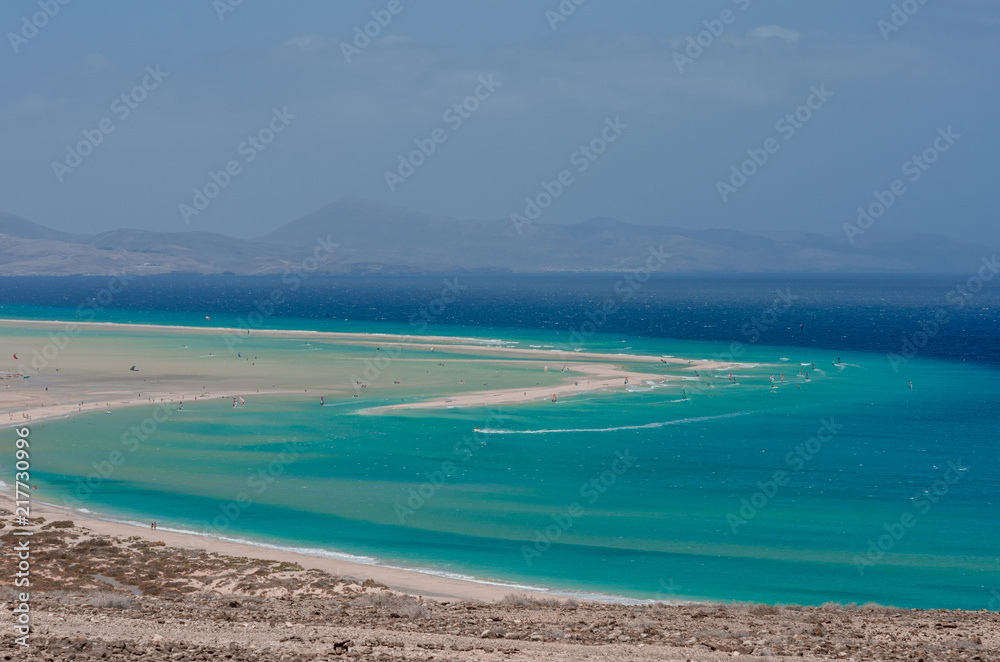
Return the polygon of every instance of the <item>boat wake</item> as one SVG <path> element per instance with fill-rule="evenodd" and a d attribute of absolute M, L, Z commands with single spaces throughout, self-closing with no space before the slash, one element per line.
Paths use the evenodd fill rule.
<path fill-rule="evenodd" d="M 652 429 L 675 425 L 694 423 L 744 416 L 756 413 L 755 411 L 742 411 L 725 414 L 710 416 L 694 417 L 651 423 L 640 425 L 599 428 L 553 429 L 529 430 L 514 430 L 483 428 L 478 430 L 478 434 L 501 434 L 505 435 L 520 434 L 578 433 L 591 432 L 609 432 L 631 430 Z"/>

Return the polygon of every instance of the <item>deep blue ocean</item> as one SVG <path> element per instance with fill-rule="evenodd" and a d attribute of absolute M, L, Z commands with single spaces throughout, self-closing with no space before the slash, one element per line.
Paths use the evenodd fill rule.
<path fill-rule="evenodd" d="M 739 388 L 720 373 L 686 378 L 687 389 L 651 382 L 542 403 L 506 407 L 502 421 L 486 409 L 416 410 L 366 416 L 353 399 L 327 407 L 276 396 L 255 398 L 237 420 L 227 402 L 192 407 L 162 426 L 155 441 L 87 500 L 88 510 L 194 532 L 230 501 L 249 472 L 292 442 L 304 456 L 226 529 L 226 535 L 265 544 L 349 554 L 377 562 L 564 591 L 642 599 L 705 599 L 816 604 L 831 601 L 974 609 L 1000 607 L 1000 319 L 1000 289 L 962 275 L 925 277 L 654 277 L 640 284 L 626 274 L 482 276 L 481 275 L 275 278 L 170 276 L 111 283 L 106 278 L 9 278 L 0 280 L 0 318 L 468 336 L 518 343 L 518 347 L 569 347 L 608 353 L 711 358 L 727 357 L 773 367 L 739 370 Z M 136 408 L 46 422 L 33 466 L 45 494 L 70 493 L 119 433 L 146 415 Z M 294 339 L 260 339 L 255 347 L 278 360 L 343 363 L 352 357 Z M 448 461 L 457 467 L 424 503 L 402 518 L 399 509 Z M 192 355 L 226 354 L 218 338 L 190 336 L 182 349 Z M 619 465 L 623 470 L 605 490 L 587 492 L 580 484 Z M 172 338 L 156 335 L 157 352 L 182 352 Z M 417 353 L 412 360 L 435 361 L 438 355 Z M 455 448 L 476 427 L 467 450 Z M 777 364 L 783 381 L 768 384 Z"/>
<path fill-rule="evenodd" d="M 433 334 L 465 333 L 471 329 L 479 336 L 502 330 L 541 330 L 564 334 L 567 340 L 609 300 L 618 307 L 595 328 L 599 333 L 621 336 L 750 342 L 770 345 L 899 353 L 942 309 L 949 317 L 920 351 L 920 355 L 1000 366 L 1000 283 L 988 282 L 975 294 L 969 284 L 971 273 L 951 276 L 756 276 L 750 277 L 654 275 L 642 284 L 625 274 L 394 276 L 327 277 L 304 274 L 283 277 L 195 276 L 140 277 L 114 284 L 111 289 L 125 288 L 107 300 L 100 295 L 113 280 L 106 277 L 11 277 L 0 280 L 0 318 L 68 319 L 203 326 L 238 325 L 264 306 L 275 289 L 281 289 L 285 300 L 259 321 L 259 328 L 303 328 L 328 331 L 367 330 L 369 322 L 381 322 L 399 332 Z M 772 323 L 763 319 L 781 292 L 793 300 Z"/>

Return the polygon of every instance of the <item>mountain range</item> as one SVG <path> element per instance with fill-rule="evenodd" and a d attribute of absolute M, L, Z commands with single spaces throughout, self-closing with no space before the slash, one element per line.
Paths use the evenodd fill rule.
<path fill-rule="evenodd" d="M 982 257 L 995 254 L 993 248 L 942 236 L 892 233 L 876 227 L 849 242 L 847 236 L 810 233 L 749 233 L 727 229 L 690 230 L 667 226 L 630 224 L 607 218 L 594 218 L 575 224 L 515 223 L 510 219 L 479 221 L 432 216 L 359 198 L 346 198 L 249 241 L 209 232 L 162 232 L 122 229 L 91 235 L 56 231 L 16 216 L 0 212 L 0 275 L 221 274 L 279 274 L 305 268 L 322 274 L 379 273 L 625 271 L 643 267 L 652 254 L 657 270 L 665 272 L 750 273 L 802 272 L 901 273 L 964 272 L 976 267 Z"/>

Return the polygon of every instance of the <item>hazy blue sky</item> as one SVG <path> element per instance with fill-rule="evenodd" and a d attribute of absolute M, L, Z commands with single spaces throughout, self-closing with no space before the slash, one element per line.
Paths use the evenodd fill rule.
<path fill-rule="evenodd" d="M 246 0 L 222 14 L 235 0 L 110 1 L 6 0 L 0 6 L 0 149 L 0 209 L 64 231 L 95 232 L 124 226 L 169 231 L 196 229 L 253 237 L 347 195 L 356 195 L 436 214 L 478 219 L 510 217 L 565 168 L 574 178 L 538 222 L 566 223 L 604 215 L 630 222 L 688 227 L 837 233 L 896 179 L 905 187 L 876 229 L 932 232 L 998 244 L 998 84 L 1000 4 L 992 0 L 669 1 L 563 0 L 575 12 L 556 23 L 560 0 L 399 0 L 398 14 L 387 13 L 392 0 L 347 2 Z M 384 175 L 437 129 L 444 142 L 392 192 Z M 239 171 L 201 213 L 184 221 L 178 205 L 187 204 L 232 160 Z M 724 200 L 717 183 L 772 138 L 769 160 Z M 588 144 L 616 117 L 629 128 L 604 133 L 617 139 L 583 171 L 579 146 Z M 102 120 L 112 129 L 69 173 L 67 148 L 99 133 Z M 375 11 L 388 24 L 363 48 L 344 54 Z M 828 99 L 813 98 L 806 122 L 777 124 L 811 98 L 811 88 L 833 93 Z M 476 92 L 480 78 L 501 84 L 482 88 L 466 119 L 446 112 Z M 282 129 L 262 151 L 242 141 L 270 126 Z M 677 57 L 700 32 L 704 49 L 679 67 Z M 905 163 L 930 147 L 935 164 Z M 960 137 L 937 141 L 940 131 L 949 129 Z M 295 116 L 273 121 L 275 108 Z"/>

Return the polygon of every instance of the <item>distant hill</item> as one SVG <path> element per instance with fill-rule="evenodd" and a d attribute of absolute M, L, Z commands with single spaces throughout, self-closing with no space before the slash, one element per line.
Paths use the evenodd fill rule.
<path fill-rule="evenodd" d="M 811 233 L 772 233 L 757 235 L 728 229 L 690 230 L 673 227 L 628 224 L 609 218 L 593 218 L 573 225 L 527 224 L 519 232 L 510 219 L 476 221 L 424 215 L 407 209 L 351 197 L 332 204 L 250 241 L 207 232 L 156 232 L 123 229 L 94 235 L 79 235 L 55 231 L 22 218 L 0 213 L 0 275 L 136 274 L 195 273 L 276 274 L 299 268 L 321 243 L 337 243 L 332 256 L 317 267 L 320 273 L 377 273 L 598 271 L 639 269 L 653 253 L 664 256 L 661 272 L 731 272 L 754 273 L 801 272 L 870 272 L 915 273 L 968 271 L 995 249 L 941 236 L 871 232 L 859 237 L 853 247 L 843 235 L 830 236 Z"/>
<path fill-rule="evenodd" d="M 24 239 L 61 241 L 70 243 L 87 240 L 86 236 L 55 231 L 18 216 L 0 212 L 0 235 L 6 235 Z"/>

